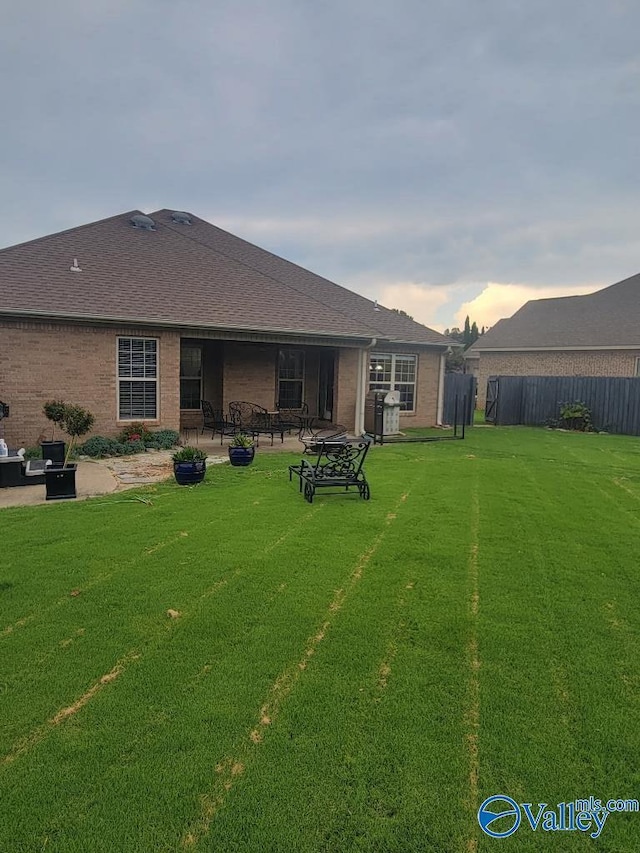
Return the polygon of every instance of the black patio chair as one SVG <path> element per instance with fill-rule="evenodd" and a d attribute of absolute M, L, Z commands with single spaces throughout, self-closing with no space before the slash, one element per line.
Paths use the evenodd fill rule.
<path fill-rule="evenodd" d="M 205 429 L 211 429 L 212 433 L 212 440 L 216 433 L 220 433 L 221 445 L 225 436 L 233 436 L 237 430 L 236 426 L 232 419 L 226 417 L 223 410 L 217 410 L 213 408 L 210 402 L 202 400 L 201 405 L 203 420 L 203 424 L 201 434 L 203 434 Z"/>
<path fill-rule="evenodd" d="M 298 432 L 310 423 L 309 418 L 309 408 L 307 403 L 303 403 L 300 407 L 294 408 L 278 406 L 278 410 L 280 422 L 283 428 L 290 433 L 294 430 Z"/>

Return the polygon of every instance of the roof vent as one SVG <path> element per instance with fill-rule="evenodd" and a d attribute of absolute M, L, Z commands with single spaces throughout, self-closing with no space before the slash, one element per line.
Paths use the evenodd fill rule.
<path fill-rule="evenodd" d="M 70 266 L 69 270 L 74 272 L 78 272 L 82 271 L 82 270 L 78 263 L 78 259 L 77 258 L 73 258 L 73 264 Z"/>
<path fill-rule="evenodd" d="M 191 225 L 191 215 L 185 212 L 179 211 L 173 211 L 172 214 L 172 221 L 177 224 Z"/>
<path fill-rule="evenodd" d="M 133 226 L 137 228 L 150 231 L 156 231 L 154 220 L 150 217 L 142 214 L 137 214 L 131 217 L 130 221 Z"/>

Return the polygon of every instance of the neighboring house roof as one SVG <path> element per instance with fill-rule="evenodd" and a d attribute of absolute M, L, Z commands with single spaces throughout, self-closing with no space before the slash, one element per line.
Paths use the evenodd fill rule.
<path fill-rule="evenodd" d="M 502 319 L 477 340 L 467 354 L 473 356 L 483 351 L 500 350 L 561 349 L 615 349 L 640 347 L 640 273 L 589 295 L 542 299 L 529 301 L 509 319 Z"/>
<path fill-rule="evenodd" d="M 131 217 L 144 214 L 134 210 L 103 220 L 0 250 L 0 315 L 27 316 L 148 323 L 181 327 L 363 339 L 448 347 L 452 342 L 441 334 L 385 308 L 375 309 L 375 303 L 191 215 L 191 224 L 174 223 L 169 209 L 151 215 L 156 224 L 153 232 L 132 226 Z M 81 272 L 70 270 L 76 258 Z"/>

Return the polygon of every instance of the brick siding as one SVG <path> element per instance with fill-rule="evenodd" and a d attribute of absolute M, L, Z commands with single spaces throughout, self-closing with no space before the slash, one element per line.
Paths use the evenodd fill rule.
<path fill-rule="evenodd" d="M 115 435 L 122 425 L 117 419 L 117 404 L 116 369 L 118 336 L 153 337 L 159 340 L 159 418 L 148 423 L 151 428 L 179 428 L 179 334 L 173 331 L 132 328 L 93 327 L 31 321 L 23 322 L 1 321 L 0 326 L 0 399 L 10 405 L 10 417 L 1 423 L 9 446 L 35 446 L 41 436 L 50 437 L 52 424 L 43 416 L 42 408 L 45 401 L 58 398 L 90 410 L 95 416 L 94 434 Z"/>
<path fill-rule="evenodd" d="M 590 351 L 563 351 L 494 353 L 480 352 L 478 378 L 478 407 L 484 408 L 486 397 L 487 377 L 494 375 L 532 376 L 530 375 L 550 376 L 636 376 L 636 360 L 640 355 L 640 350 L 594 350 Z"/>
<path fill-rule="evenodd" d="M 42 437 L 50 438 L 51 426 L 42 413 L 42 406 L 47 400 L 60 398 L 88 409 L 96 416 L 92 433 L 114 437 L 126 423 L 117 420 L 117 340 L 119 336 L 158 338 L 159 411 L 157 420 L 147 422 L 151 429 L 168 428 L 180 430 L 179 386 L 180 366 L 180 332 L 171 330 L 105 326 L 84 326 L 67 323 L 2 320 L 0 324 L 0 399 L 11 406 L 10 417 L 0 422 L 0 430 L 11 447 L 35 446 Z M 217 407 L 226 408 L 231 400 L 248 400 L 271 410 L 276 405 L 278 390 L 278 346 L 273 344 L 210 341 L 205 344 L 204 393 Z M 401 415 L 401 426 L 430 426 L 436 423 L 440 357 L 437 351 L 426 350 L 418 354 L 416 397 L 416 412 Z M 333 419 L 353 431 L 355 424 L 359 349 L 344 347 L 335 350 L 334 397 Z M 307 347 L 306 352 L 305 397 L 313 414 L 317 406 L 319 347 Z M 414 348 L 397 346 L 383 351 L 417 353 Z"/>

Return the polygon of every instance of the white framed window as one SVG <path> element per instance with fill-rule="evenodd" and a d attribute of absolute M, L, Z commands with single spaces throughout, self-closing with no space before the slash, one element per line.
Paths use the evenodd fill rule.
<path fill-rule="evenodd" d="M 636 357 L 635 362 L 635 376 L 640 376 L 640 357 Z"/>
<path fill-rule="evenodd" d="M 400 392 L 400 410 L 408 412 L 415 411 L 415 400 L 417 356 L 394 353 L 376 353 L 371 353 L 369 371 L 369 390 L 395 390 Z"/>
<path fill-rule="evenodd" d="M 158 340 L 153 338 L 119 337 L 117 347 L 118 397 L 118 420 L 156 420 L 158 415 Z"/>
<path fill-rule="evenodd" d="M 279 351 L 278 370 L 278 408 L 295 409 L 302 408 L 304 397 L 304 351 L 299 349 L 282 349 Z"/>

